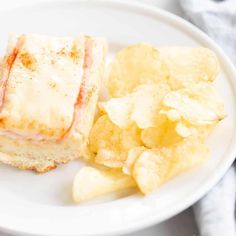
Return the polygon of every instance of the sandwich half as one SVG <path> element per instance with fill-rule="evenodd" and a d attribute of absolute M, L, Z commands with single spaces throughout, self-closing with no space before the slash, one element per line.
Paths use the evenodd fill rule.
<path fill-rule="evenodd" d="M 93 122 L 100 85 L 103 74 L 105 57 L 107 45 L 103 39 L 86 36 L 79 36 L 75 38 L 64 38 L 34 35 L 10 35 L 6 54 L 1 64 L 0 81 L 0 161 L 24 169 L 34 170 L 38 172 L 44 172 L 52 169 L 61 163 L 66 163 L 71 160 L 77 159 L 86 155 L 86 147 L 89 132 Z"/>

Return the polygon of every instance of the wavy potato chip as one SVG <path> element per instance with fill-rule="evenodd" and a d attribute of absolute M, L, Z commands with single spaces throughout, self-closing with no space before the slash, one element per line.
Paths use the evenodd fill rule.
<path fill-rule="evenodd" d="M 144 129 L 142 130 L 141 137 L 142 142 L 148 147 L 151 148 L 155 148 L 160 147 L 173 145 L 173 144 L 177 143 L 182 140 L 182 136 L 179 135 L 176 131 L 176 123 L 169 120 L 165 115 L 159 114 L 157 117 L 157 121 L 155 125 L 155 127 Z"/>
<path fill-rule="evenodd" d="M 175 129 L 179 136 L 186 138 L 191 136 L 196 137 L 200 138 L 199 139 L 204 141 L 210 134 L 215 125 L 216 124 L 206 125 L 201 125 L 199 126 L 187 124 L 186 122 L 179 121 L 181 122 L 178 122 Z"/>
<path fill-rule="evenodd" d="M 168 147 L 157 149 L 148 149 L 143 151 L 133 158 L 133 162 L 130 166 L 130 171 L 136 182 L 139 188 L 142 193 L 147 194 L 153 191 L 159 186 L 173 177 L 183 172 L 192 168 L 208 158 L 210 153 L 204 143 L 196 138 L 187 138 L 189 139 L 184 139 L 179 143 Z"/>
<path fill-rule="evenodd" d="M 165 181 L 165 177 L 169 168 L 169 160 L 164 157 L 160 152 L 160 151 L 156 149 L 156 150 L 152 149 L 154 150 L 149 150 L 143 151 L 139 157 L 138 157 L 133 165 L 132 171 L 132 175 L 137 183 L 138 186 L 142 193 L 147 194 L 153 191 Z"/>
<path fill-rule="evenodd" d="M 132 174 L 131 172 L 133 168 L 133 166 L 138 157 L 140 156 L 142 152 L 146 150 L 147 149 L 143 146 L 138 146 L 140 147 L 135 147 L 129 150 L 128 152 L 128 156 L 122 168 L 123 173 L 128 174 L 126 175 L 130 175 Z"/>
<path fill-rule="evenodd" d="M 161 57 L 158 49 L 148 44 L 140 43 L 142 44 L 133 45 L 129 47 L 123 49 L 119 52 L 117 54 L 109 66 L 107 79 L 106 84 L 109 91 L 112 97 L 120 97 L 126 95 L 134 90 L 138 86 L 142 84 L 155 83 L 165 80 L 168 76 L 168 71 L 167 67 Z"/>
<path fill-rule="evenodd" d="M 166 157 L 165 158 L 170 160 L 170 165 L 166 178 L 169 179 L 183 172 L 196 166 L 201 163 L 205 160 L 209 158 L 209 151 L 207 147 L 203 141 L 196 137 L 190 137 L 175 145 L 170 149 L 164 147 L 161 151 L 162 155 Z"/>
<path fill-rule="evenodd" d="M 126 127 L 130 125 L 135 122 L 139 128 L 143 128 L 154 127 L 156 126 L 157 118 L 159 112 L 161 108 L 163 98 L 170 90 L 169 86 L 165 83 L 161 83 L 157 84 L 151 84 L 141 85 L 136 88 L 132 93 L 120 98 L 114 98 L 100 104 L 101 108 L 107 113 L 112 122 L 122 128 Z"/>
<path fill-rule="evenodd" d="M 126 159 L 127 158 L 128 150 L 134 147 L 142 145 L 140 135 L 140 130 L 135 124 L 131 125 L 125 129 L 120 128 L 111 122 L 111 121 L 107 115 L 102 115 L 104 116 L 99 117 L 95 123 L 90 133 L 89 141 L 89 145 L 92 152 L 96 154 L 95 158 L 95 162 L 102 164 L 109 167 L 115 167 L 113 168 L 121 167 Z"/>
<path fill-rule="evenodd" d="M 187 125 L 180 121 L 181 122 L 178 122 L 175 128 L 176 133 L 181 136 L 181 137 L 186 138 L 190 136 L 194 133 L 195 129 L 195 128 L 187 126 Z"/>
<path fill-rule="evenodd" d="M 177 122 L 173 122 L 163 115 L 159 115 L 159 120 L 157 124 L 156 122 L 156 127 L 151 128 L 143 129 L 141 133 L 141 139 L 144 144 L 149 148 L 154 148 L 169 147 L 173 145 L 177 144 L 182 141 L 186 138 L 194 137 L 198 138 L 203 141 L 207 140 L 206 139 L 210 134 L 215 125 L 216 124 L 210 125 L 205 125 L 199 126 L 188 124 L 185 122 L 181 121 Z"/>
<path fill-rule="evenodd" d="M 91 167 L 84 167 L 79 170 L 74 179 L 72 192 L 73 200 L 78 203 L 84 201 L 92 199 L 96 197 L 117 191 L 136 186 L 136 184 L 132 177 L 125 175 L 119 170 L 112 169 L 106 170 L 102 170 Z"/>
<path fill-rule="evenodd" d="M 209 49 L 200 47 L 195 48 L 189 47 L 160 47 L 159 49 L 161 56 L 165 62 L 168 68 L 170 76 L 169 80 L 170 84 L 173 89 L 177 89 L 191 85 L 198 84 L 196 83 L 207 81 L 211 82 L 215 79 L 219 72 L 219 63 L 217 57 L 214 52 Z"/>
<path fill-rule="evenodd" d="M 213 84 L 207 83 L 201 83 L 190 87 L 181 89 L 168 93 L 163 100 L 163 103 L 165 107 L 162 111 L 162 113 L 165 113 L 170 120 L 176 121 L 176 114 L 173 119 L 173 110 L 180 115 L 178 116 L 193 125 L 205 125 L 214 124 L 221 120 L 225 117 L 224 110 L 224 105 L 222 100 L 219 95 L 216 91 Z"/>

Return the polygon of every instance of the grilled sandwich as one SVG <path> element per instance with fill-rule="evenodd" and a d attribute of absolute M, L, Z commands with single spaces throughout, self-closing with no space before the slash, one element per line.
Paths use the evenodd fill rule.
<path fill-rule="evenodd" d="M 1 64 L 0 83 L 0 161 L 24 169 L 34 170 L 38 172 L 44 172 L 52 169 L 61 163 L 66 163 L 71 160 L 77 159 L 86 154 L 86 147 L 89 132 L 93 122 L 99 90 L 103 73 L 107 45 L 104 39 L 97 38 L 86 36 L 79 36 L 74 38 L 66 37 L 54 37 L 34 35 L 11 35 L 8 42 L 7 51 Z"/>

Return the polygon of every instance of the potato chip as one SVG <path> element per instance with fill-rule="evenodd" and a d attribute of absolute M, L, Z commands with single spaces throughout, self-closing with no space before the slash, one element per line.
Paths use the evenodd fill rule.
<path fill-rule="evenodd" d="M 167 174 L 169 164 L 169 160 L 162 156 L 159 150 L 147 150 L 142 152 L 140 156 L 138 157 L 133 165 L 132 174 L 138 186 L 142 193 L 147 194 L 151 192 L 161 185 L 165 179 L 165 177 Z"/>
<path fill-rule="evenodd" d="M 156 127 L 151 128 L 143 129 L 141 135 L 141 139 L 142 141 L 147 147 L 152 148 L 167 146 L 173 145 L 173 144 L 177 143 L 182 140 L 182 138 L 176 131 L 176 123 L 171 121 L 164 115 L 159 114 L 157 117 Z"/>
<path fill-rule="evenodd" d="M 129 150 L 127 159 L 124 164 L 122 168 L 123 173 L 128 174 L 126 175 L 130 175 L 132 174 L 131 172 L 133 168 L 133 166 L 136 160 L 141 154 L 142 152 L 146 150 L 147 149 L 143 146 L 138 146 L 140 147 L 136 147 Z"/>
<path fill-rule="evenodd" d="M 196 126 L 195 127 L 195 132 L 197 133 L 193 134 L 193 136 L 197 136 L 201 141 L 205 141 L 209 136 L 213 130 L 216 125 L 217 124 L 210 124 L 212 125 Z M 198 133 L 197 134 L 197 135 L 194 134 Z"/>
<path fill-rule="evenodd" d="M 166 148 L 162 148 L 161 151 L 162 154 L 165 158 L 170 160 L 170 165 L 167 176 L 165 177 L 168 179 L 173 177 L 183 172 L 196 166 L 201 163 L 205 160 L 209 158 L 209 151 L 204 142 L 201 140 L 195 137 L 191 137 L 191 138 L 184 139 L 183 141 L 175 145 L 170 149 Z"/>
<path fill-rule="evenodd" d="M 107 115 L 102 115 L 104 116 L 99 117 L 95 123 L 90 133 L 89 141 L 90 149 L 96 154 L 95 158 L 95 162 L 102 164 L 109 167 L 122 167 L 123 163 L 127 159 L 128 150 L 134 147 L 142 145 L 140 134 L 140 130 L 135 124 L 131 125 L 125 129 L 122 129 L 112 123 Z"/>
<path fill-rule="evenodd" d="M 178 122 L 175 129 L 178 134 L 179 135 L 184 138 L 191 137 L 189 136 L 197 137 L 201 140 L 203 140 L 203 141 L 209 136 L 211 132 L 214 127 L 215 124 L 207 125 L 199 125 L 201 126 L 192 125 L 182 121 L 181 121 L 179 122 Z"/>
<path fill-rule="evenodd" d="M 126 95 L 125 97 L 119 98 L 113 98 L 105 102 L 103 102 L 99 103 L 99 107 L 101 111 L 108 115 L 110 119 L 113 123 L 121 128 L 124 128 L 132 124 L 133 123 L 131 119 L 130 120 L 131 111 L 133 108 L 133 100 L 131 95 Z"/>
<path fill-rule="evenodd" d="M 73 195 L 73 200 L 78 203 L 84 201 L 92 199 L 99 196 L 111 193 L 117 191 L 136 186 L 136 184 L 132 177 L 125 175 L 119 170 L 102 170 L 90 167 L 84 167 L 79 170 L 74 179 L 72 195 Z"/>
<path fill-rule="evenodd" d="M 170 84 L 173 89 L 178 89 L 184 87 L 188 87 L 189 85 L 193 85 L 199 83 L 199 82 L 214 81 L 219 72 L 219 63 L 217 57 L 214 52 L 209 49 L 205 48 L 198 47 L 194 48 L 188 47 L 160 47 L 159 49 L 161 56 L 164 60 L 168 68 L 170 76 L 169 80 Z"/>
<path fill-rule="evenodd" d="M 194 133 L 195 129 L 195 128 L 187 126 L 187 125 L 182 122 L 178 122 L 175 128 L 175 130 L 177 133 L 178 134 L 182 137 L 186 138 L 190 136 Z"/>
<path fill-rule="evenodd" d="M 166 113 L 166 114 L 170 120 L 173 120 L 172 117 L 173 110 L 178 113 L 180 117 L 187 121 L 191 124 L 196 125 L 205 125 L 214 124 L 221 120 L 225 117 L 224 112 L 224 107 L 223 102 L 216 91 L 213 84 L 207 83 L 201 83 L 190 87 L 181 89 L 169 93 L 164 97 L 163 103 L 167 107 L 163 109 L 162 113 Z M 176 115 L 174 121 L 176 121 Z"/>
<path fill-rule="evenodd" d="M 168 70 L 165 64 L 160 56 L 158 49 L 150 45 L 142 43 L 142 44 L 133 45 L 121 50 L 115 57 L 109 67 L 108 71 L 107 87 L 112 97 L 120 97 L 126 95 L 134 90 L 138 85 L 150 83 L 157 83 L 164 80 L 168 77 Z"/>
<path fill-rule="evenodd" d="M 102 108 L 107 113 L 112 122 L 122 128 L 126 127 L 130 125 L 135 122 L 139 128 L 143 128 L 154 127 L 156 126 L 157 118 L 159 112 L 161 108 L 163 98 L 170 90 L 169 86 L 165 83 L 161 83 L 157 84 L 151 84 L 141 85 L 136 88 L 134 92 L 123 97 L 119 98 L 115 98 L 111 99 L 106 102 L 100 104 Z"/>
<path fill-rule="evenodd" d="M 159 186 L 173 177 L 187 170 L 192 168 L 208 158 L 209 156 L 209 152 L 207 148 L 203 142 L 196 138 L 187 138 L 189 139 L 184 139 L 180 142 L 171 146 L 157 149 L 151 149 L 143 151 L 139 155 L 139 156 L 134 158 L 134 163 L 132 163 L 130 171 L 142 193 L 147 194 L 153 191 Z"/>

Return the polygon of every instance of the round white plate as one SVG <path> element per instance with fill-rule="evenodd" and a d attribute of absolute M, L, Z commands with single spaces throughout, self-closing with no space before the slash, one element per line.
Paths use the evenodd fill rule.
<path fill-rule="evenodd" d="M 177 177 L 146 198 L 136 193 L 127 197 L 112 196 L 82 205 L 74 205 L 71 200 L 71 186 L 74 174 L 83 163 L 75 162 L 61 166 L 57 169 L 43 175 L 39 175 L 28 171 L 21 171 L 2 164 L 0 166 L 0 230 L 9 232 L 33 235 L 53 235 L 58 236 L 85 235 L 108 235 L 129 232 L 160 222 L 178 213 L 191 205 L 207 192 L 223 175 L 232 163 L 236 152 L 236 135 L 235 124 L 236 92 L 235 83 L 236 73 L 231 63 L 220 49 L 205 35 L 185 21 L 171 14 L 153 7 L 128 3 L 128 1 L 119 2 L 102 0 L 98 1 L 52 1 L 4 11 L 0 9 L 1 56 L 6 45 L 7 37 L 10 32 L 47 34 L 52 35 L 75 35 L 82 33 L 106 37 L 110 44 L 109 53 L 113 53 L 129 44 L 141 42 L 148 42 L 159 45 L 207 46 L 216 52 L 221 62 L 222 71 L 216 83 L 224 99 L 228 117 L 220 124 L 210 138 L 208 143 L 213 157 L 201 166 Z"/>

